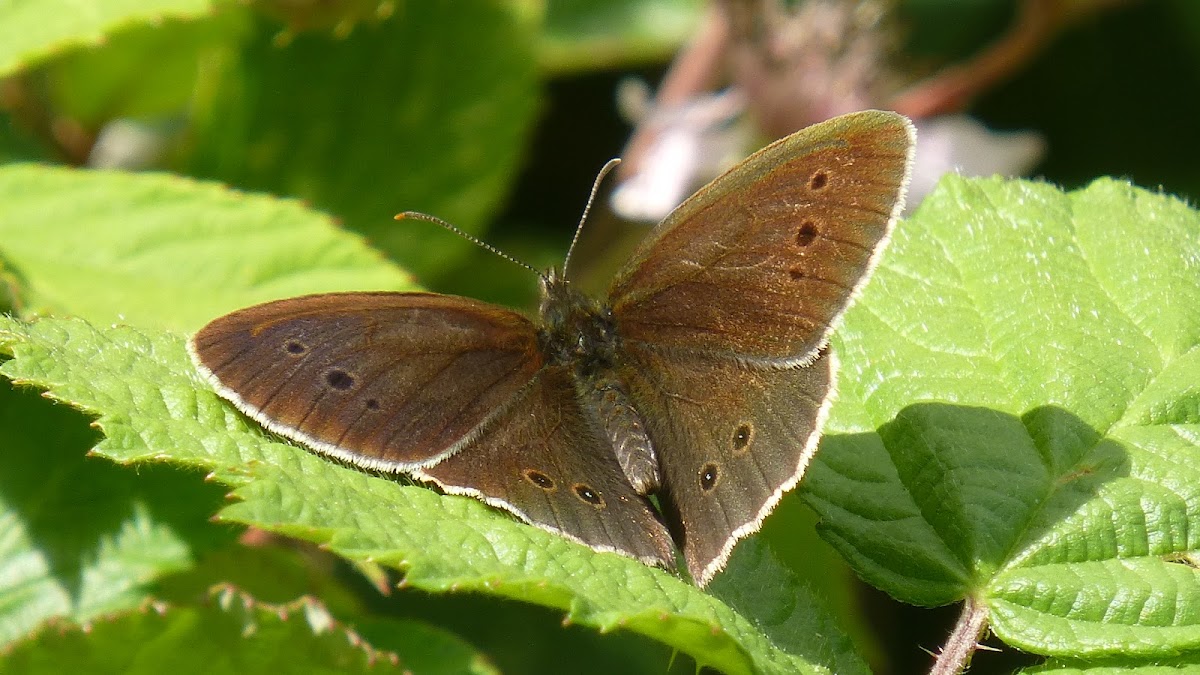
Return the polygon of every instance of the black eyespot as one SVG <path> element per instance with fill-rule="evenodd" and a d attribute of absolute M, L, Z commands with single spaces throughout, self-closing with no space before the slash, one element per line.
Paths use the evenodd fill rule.
<path fill-rule="evenodd" d="M 810 189 L 815 190 L 820 190 L 825 188 L 828 183 L 828 173 L 824 170 L 819 170 L 811 176 L 809 184 Z"/>
<path fill-rule="evenodd" d="M 818 229 L 816 224 L 811 220 L 807 220 L 801 224 L 797 232 L 796 241 L 799 246 L 804 247 L 811 245 L 818 235 Z"/>
<path fill-rule="evenodd" d="M 753 435 L 753 427 L 749 424 L 743 423 L 736 428 L 732 437 L 732 445 L 734 452 L 740 452 L 744 451 L 748 448 Z"/>
<path fill-rule="evenodd" d="M 808 276 L 804 270 L 797 268 L 793 268 L 789 270 L 789 277 L 794 281 L 798 281 L 806 278 Z"/>
<path fill-rule="evenodd" d="M 573 487 L 574 492 L 581 500 L 598 508 L 604 508 L 605 503 L 602 497 L 588 485 L 577 483 Z"/>
<path fill-rule="evenodd" d="M 365 407 L 369 410 L 378 410 L 380 407 L 379 401 L 374 398 L 368 398 L 365 402 Z"/>
<path fill-rule="evenodd" d="M 715 488 L 719 481 L 720 476 L 717 464 L 710 462 L 701 467 L 699 474 L 699 481 L 700 487 L 704 492 L 708 492 Z"/>
<path fill-rule="evenodd" d="M 290 340 L 284 343 L 284 349 L 288 354 L 297 356 L 305 354 L 308 350 L 307 346 L 296 340 Z"/>
<path fill-rule="evenodd" d="M 547 491 L 552 491 L 556 489 L 556 484 L 550 477 L 543 473 L 532 469 L 527 469 L 523 475 L 528 481 L 540 488 Z"/>
<path fill-rule="evenodd" d="M 344 391 L 353 387 L 355 383 L 355 378 L 344 370 L 338 369 L 331 369 L 326 374 L 326 381 L 330 387 Z"/>

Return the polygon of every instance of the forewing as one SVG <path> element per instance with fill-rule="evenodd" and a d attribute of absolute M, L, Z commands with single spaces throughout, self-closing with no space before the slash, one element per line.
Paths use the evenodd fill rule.
<path fill-rule="evenodd" d="M 615 280 L 609 299 L 621 337 L 679 351 L 735 355 L 742 360 L 775 365 L 805 363 L 826 340 L 833 326 L 871 270 L 901 208 L 910 165 L 913 135 L 910 122 L 895 114 L 869 110 L 817 124 L 766 147 L 696 193 L 655 228 Z"/>
<path fill-rule="evenodd" d="M 622 373 L 634 402 L 643 415 L 648 433 L 661 462 L 663 487 L 659 499 L 691 575 L 702 587 L 723 567 L 737 541 L 757 531 L 781 497 L 798 483 L 817 447 L 821 427 L 826 416 L 834 377 L 834 358 L 827 348 L 819 351 L 811 365 L 788 369 L 756 369 L 728 359 L 684 358 L 633 347 Z"/>
<path fill-rule="evenodd" d="M 638 494 L 626 479 L 607 440 L 588 424 L 577 398 L 570 372 L 564 367 L 547 367 L 510 407 L 489 423 L 486 429 L 460 451 L 437 464 L 416 472 L 418 477 L 436 482 L 448 492 L 469 495 L 511 512 L 535 526 L 564 535 L 597 550 L 617 552 L 651 565 L 673 568 L 674 556 L 671 537 L 646 498 Z"/>
<path fill-rule="evenodd" d="M 457 449 L 528 384 L 541 365 L 534 326 L 524 317 L 502 308 L 465 298 L 423 293 L 335 293 L 294 298 L 243 309 L 217 319 L 200 330 L 188 344 L 193 359 L 221 395 L 267 428 L 328 454 L 370 468 L 403 472 L 435 461 Z"/>

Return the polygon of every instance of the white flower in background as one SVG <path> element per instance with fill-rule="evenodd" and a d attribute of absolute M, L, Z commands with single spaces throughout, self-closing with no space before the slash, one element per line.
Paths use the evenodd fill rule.
<path fill-rule="evenodd" d="M 726 170 L 745 156 L 752 132 L 743 120 L 744 102 L 736 91 L 730 90 L 696 97 L 678 106 L 656 108 L 650 103 L 648 87 L 640 81 L 626 80 L 617 92 L 619 105 L 624 113 L 638 123 L 639 127 L 654 130 L 646 137 L 652 139 L 638 156 L 636 166 L 621 166 L 625 177 L 610 195 L 610 205 L 617 214 L 629 220 L 653 222 L 660 220 L 704 182 Z"/>
<path fill-rule="evenodd" d="M 835 116 L 868 107 L 894 110 L 912 118 L 918 130 L 914 173 L 907 202 L 911 211 L 947 171 L 969 176 L 1024 175 L 1034 168 L 1046 150 L 1042 135 L 1029 131 L 993 131 L 963 112 L 972 99 L 1023 67 L 1041 47 L 1072 22 L 1118 4 L 1122 0 L 1020 0 L 1011 30 L 964 62 L 948 65 L 924 79 L 898 71 L 896 53 L 902 31 L 893 25 L 893 5 L 885 0 L 713 0 L 702 26 L 672 64 L 652 103 L 644 92 L 635 104 L 637 127 L 626 148 L 620 174 L 622 181 L 610 200 L 615 213 L 628 219 L 654 222 L 663 217 L 694 190 L 752 152 L 761 141 L 780 137 Z M 729 86 L 718 94 L 711 91 L 723 82 Z"/>

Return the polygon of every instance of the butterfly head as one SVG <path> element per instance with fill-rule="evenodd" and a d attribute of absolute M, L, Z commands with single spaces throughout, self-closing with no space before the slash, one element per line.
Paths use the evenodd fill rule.
<path fill-rule="evenodd" d="M 552 362 L 586 365 L 605 360 L 607 355 L 614 351 L 616 344 L 616 336 L 610 314 L 599 302 L 574 288 L 558 270 L 552 269 L 540 277 L 540 303 L 539 312 L 541 323 L 539 332 L 544 352 Z"/>

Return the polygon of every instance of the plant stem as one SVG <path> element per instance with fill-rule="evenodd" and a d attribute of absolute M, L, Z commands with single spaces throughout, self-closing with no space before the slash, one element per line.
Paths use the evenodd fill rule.
<path fill-rule="evenodd" d="M 958 619 L 952 632 L 940 652 L 931 670 L 929 675 L 957 675 L 964 670 L 986 628 L 987 609 L 973 597 L 968 597 L 964 603 L 963 610 Z"/>

